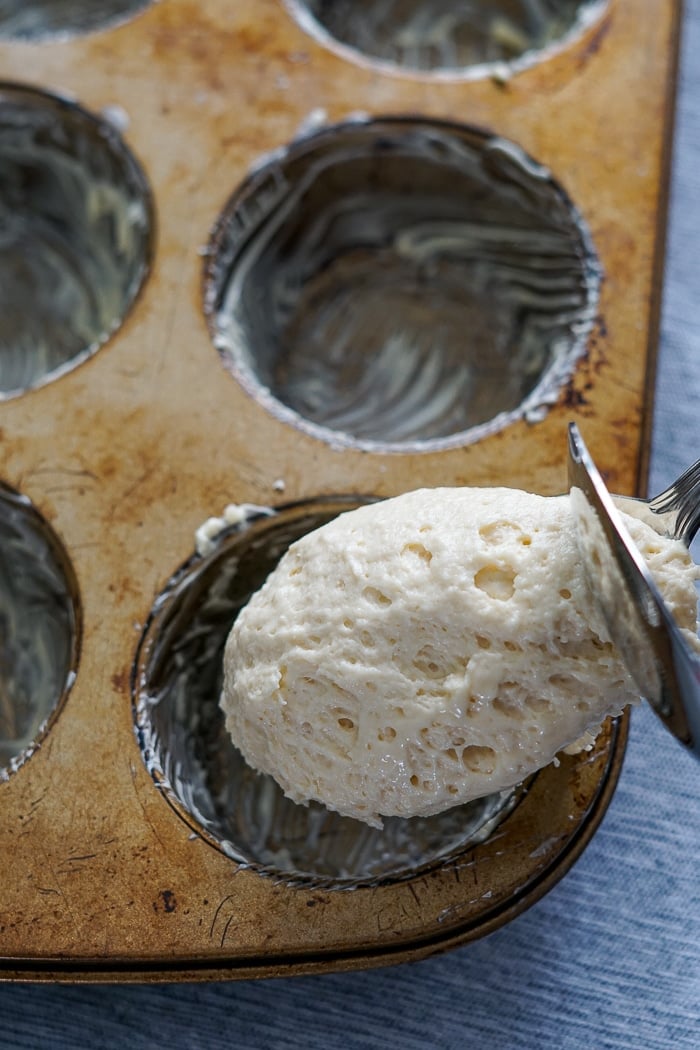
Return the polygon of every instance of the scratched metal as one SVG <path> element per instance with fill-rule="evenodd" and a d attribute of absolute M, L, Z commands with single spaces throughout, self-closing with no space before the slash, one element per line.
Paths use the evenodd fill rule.
<path fill-rule="evenodd" d="M 600 271 L 584 221 L 549 172 L 509 141 L 459 125 L 417 120 L 357 120 L 304 136 L 257 169 L 224 209 L 210 244 L 205 296 L 212 338 L 230 370 L 272 413 L 335 445 L 352 445 L 371 450 L 423 450 L 475 442 L 521 418 L 540 419 L 557 398 L 585 348 L 598 303 Z"/>
<path fill-rule="evenodd" d="M 287 6 L 304 29 L 328 46 L 338 45 L 355 57 L 362 56 L 383 65 L 419 71 L 459 71 L 497 64 L 513 71 L 546 56 L 557 46 L 564 46 L 601 15 L 608 3 L 597 0 L 474 0 L 466 3 L 461 0 L 377 0 L 359 5 L 353 0 L 286 0 Z"/>
<path fill-rule="evenodd" d="M 381 830 L 331 812 L 317 803 L 302 807 L 285 797 L 273 778 L 252 771 L 231 743 L 218 702 L 221 691 L 223 646 L 236 615 L 269 574 L 291 542 L 356 504 L 340 499 L 292 505 L 273 514 L 259 514 L 224 534 L 212 555 L 190 559 L 159 598 L 144 637 L 135 674 L 135 711 L 138 736 L 146 765 L 177 810 L 207 838 L 238 862 L 296 884 L 353 886 L 412 877 L 438 862 L 444 862 L 485 839 L 525 794 L 525 787 L 495 794 L 428 818 L 387 818 Z"/>
<path fill-rule="evenodd" d="M 99 4 L 91 0 L 0 0 L 0 37 L 14 39 L 37 40 L 61 38 L 75 34 L 109 28 L 128 20 L 145 8 L 153 0 L 100 0 Z"/>
<path fill-rule="evenodd" d="M 28 758 L 47 728 L 51 716 L 70 687 L 75 676 L 79 629 L 79 616 L 76 587 L 67 557 L 47 524 L 27 499 L 0 484 L 0 781 L 4 780 Z"/>
<path fill-rule="evenodd" d="M 146 178 L 114 127 L 71 103 L 39 91 L 0 84 L 0 397 L 11 397 L 58 376 L 93 354 L 121 324 L 148 272 L 151 250 L 152 211 Z"/>

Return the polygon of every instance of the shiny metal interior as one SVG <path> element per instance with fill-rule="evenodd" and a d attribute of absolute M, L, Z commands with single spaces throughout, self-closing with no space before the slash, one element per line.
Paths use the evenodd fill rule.
<path fill-rule="evenodd" d="M 83 0 L 0 0 L 0 38 L 33 41 L 62 38 L 83 33 L 111 28 L 134 17 L 149 5 L 153 0 Z"/>
<path fill-rule="evenodd" d="M 140 289 L 149 268 L 152 248 L 153 210 L 145 176 L 116 129 L 107 121 L 95 117 L 71 102 L 30 88 L 0 84 L 0 397 L 10 397 L 55 378 L 93 354 L 121 324 Z"/>
<path fill-rule="evenodd" d="M 204 558 L 195 556 L 175 575 L 157 601 L 142 641 L 134 673 L 134 706 L 138 738 L 146 765 L 171 803 L 195 830 L 238 862 L 287 881 L 345 887 L 408 878 L 484 840 L 523 795 L 524 787 L 493 795 L 428 818 L 386 818 L 382 831 L 332 813 L 319 804 L 300 806 L 285 797 L 274 781 L 251 770 L 230 741 L 218 703 L 221 687 L 223 646 L 236 614 L 259 587 L 292 541 L 353 505 L 348 499 L 331 499 L 288 506 L 272 514 L 257 514 L 223 534 L 214 552 Z"/>
<path fill-rule="evenodd" d="M 327 46 L 337 46 L 355 56 L 398 69 L 432 73 L 469 71 L 479 67 L 500 67 L 502 74 L 526 60 L 538 60 L 558 46 L 566 43 L 599 17 L 607 5 L 599 0 L 368 0 L 358 3 L 353 0 L 287 0 L 287 6 L 305 29 Z"/>
<path fill-rule="evenodd" d="M 75 580 L 66 553 L 48 525 L 29 501 L 4 485 L 0 485 L 0 781 L 5 780 L 35 749 L 72 684 L 76 673 L 80 632 L 80 611 Z"/>
<path fill-rule="evenodd" d="M 205 307 L 212 337 L 227 368 L 272 413 L 334 445 L 379 450 L 417 451 L 473 442 L 521 418 L 540 419 L 557 397 L 584 349 L 597 307 L 600 271 L 584 221 L 550 173 L 511 142 L 464 126 L 413 119 L 362 119 L 304 136 L 260 165 L 229 201 L 211 237 L 205 273 Z"/>

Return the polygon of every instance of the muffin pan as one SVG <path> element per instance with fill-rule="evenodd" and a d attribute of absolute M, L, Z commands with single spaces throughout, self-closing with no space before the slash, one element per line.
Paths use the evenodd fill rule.
<path fill-rule="evenodd" d="M 582 6 L 560 38 L 510 54 L 475 56 L 451 33 L 452 5 L 425 3 L 448 34 L 435 52 L 365 54 L 360 39 L 322 21 L 331 6 L 260 0 L 105 4 L 97 26 L 84 4 L 0 4 L 0 396 L 0 528 L 1 966 L 4 979 L 151 980 L 273 975 L 365 966 L 419 957 L 486 934 L 536 900 L 565 873 L 592 835 L 614 790 L 624 751 L 626 717 L 604 725 L 591 752 L 565 757 L 513 792 L 427 821 L 390 823 L 383 835 L 316 810 L 293 807 L 241 765 L 221 731 L 217 706 L 218 656 L 228 622 L 295 535 L 357 503 L 426 485 L 505 484 L 551 493 L 564 489 L 566 422 L 576 418 L 613 491 L 639 491 L 646 468 L 676 67 L 678 12 L 668 1 L 654 0 L 644 20 L 627 0 Z M 418 4 L 378 4 L 375 18 L 419 18 Z M 520 7 L 503 14 L 511 30 Z"/>

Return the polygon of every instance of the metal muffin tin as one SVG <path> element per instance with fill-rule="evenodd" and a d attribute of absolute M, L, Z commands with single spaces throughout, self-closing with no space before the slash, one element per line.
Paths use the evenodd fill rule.
<path fill-rule="evenodd" d="M 419 957 L 484 935 L 524 909 L 560 879 L 592 836 L 614 790 L 624 752 L 627 718 L 605 724 L 591 752 L 563 758 L 528 782 L 481 836 L 374 878 L 287 877 L 281 867 L 238 854 L 153 763 L 143 719 L 147 673 L 169 596 L 257 528 L 258 517 L 231 525 L 211 555 L 193 550 L 197 527 L 229 504 L 274 508 L 296 520 L 302 507 L 342 509 L 344 499 L 379 498 L 424 485 L 503 484 L 552 493 L 564 489 L 566 422 L 576 418 L 615 492 L 638 491 L 645 473 L 659 305 L 677 51 L 678 9 L 667 0 L 654 0 L 642 19 L 631 0 L 613 0 L 541 54 L 462 70 L 377 62 L 310 30 L 297 5 L 268 0 L 165 0 L 113 6 L 104 26 L 76 33 L 77 4 L 67 4 L 67 32 L 27 30 L 27 4 L 0 6 L 0 280 L 5 296 L 0 327 L 2 691 L 0 978 L 49 980 L 182 980 L 274 975 L 367 966 Z M 386 319 L 362 295 L 363 278 L 392 307 L 412 371 L 388 397 L 361 348 Z M 453 374 L 466 392 L 482 382 L 478 411 L 436 428 Z M 496 354 L 519 393 L 501 406 L 491 398 Z M 529 324 L 543 334 L 544 357 L 513 366 Z M 343 392 L 365 382 L 372 409 L 339 414 Z M 318 371 L 303 349 L 319 329 Z M 451 321 L 434 345 L 426 334 L 447 315 Z M 464 358 L 470 333 L 485 350 Z M 560 241 L 555 210 L 570 233 Z"/>

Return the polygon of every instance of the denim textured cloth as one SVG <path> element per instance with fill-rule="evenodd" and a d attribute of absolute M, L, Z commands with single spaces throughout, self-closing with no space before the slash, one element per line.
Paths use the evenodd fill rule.
<path fill-rule="evenodd" d="M 620 784 L 605 820 L 578 864 L 552 892 L 519 918 L 482 941 L 424 961 L 381 970 L 269 981 L 170 987 L 64 987 L 0 986 L 0 1047 L 27 1048 L 168 1047 L 172 1050 L 227 1047 L 308 1050 L 399 1047 L 403 1050 L 473 1047 L 477 1050 L 698 1050 L 700 1046 L 700 765 L 674 742 L 647 708 L 634 711 L 629 748 Z M 686 10 L 664 306 L 649 491 L 661 489 L 700 453 L 700 63 L 700 0 L 689 0 Z"/>

